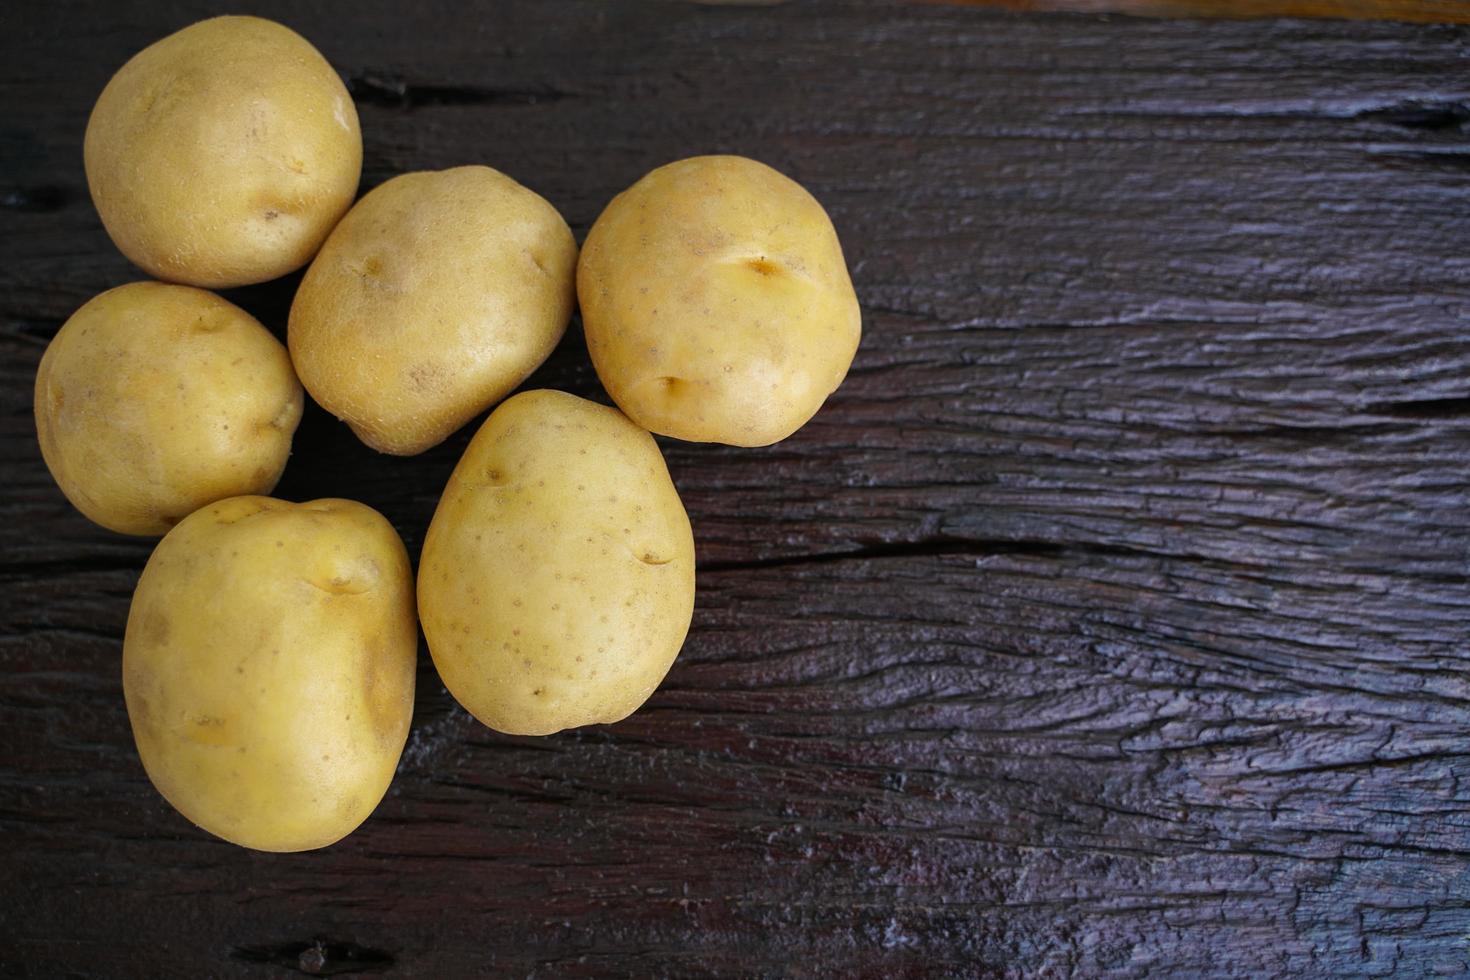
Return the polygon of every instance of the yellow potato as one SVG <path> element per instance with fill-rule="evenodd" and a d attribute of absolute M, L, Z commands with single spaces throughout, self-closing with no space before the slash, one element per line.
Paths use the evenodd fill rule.
<path fill-rule="evenodd" d="M 193 513 L 162 539 L 141 575 L 130 610 L 123 652 L 124 693 L 135 740 L 148 776 L 166 799 L 194 824 L 233 843 L 266 851 L 294 851 L 326 846 L 351 832 L 374 810 L 391 781 L 407 735 L 412 711 L 417 638 L 410 566 L 403 544 L 390 524 L 374 510 L 356 502 L 330 499 L 294 504 L 266 497 L 235 497 Z"/>
<path fill-rule="evenodd" d="M 365 196 L 339 224 L 304 278 L 291 309 L 287 343 L 306 390 L 328 411 L 345 421 L 366 444 L 382 452 L 408 456 L 429 449 L 514 389 L 548 356 L 564 332 L 574 306 L 576 243 L 564 220 L 548 202 L 503 174 L 480 165 L 410 174 L 394 178 Z"/>
<path fill-rule="evenodd" d="M 417 584 L 422 623 L 438 672 L 450 692 L 483 723 L 505 733 L 542 735 L 577 726 L 618 721 L 640 707 L 666 675 L 688 632 L 694 600 L 695 554 L 689 521 L 654 439 L 615 410 L 557 391 L 537 390 L 518 394 L 498 407 L 475 435 L 449 481 L 425 539 Z"/>
<path fill-rule="evenodd" d="M 159 279 L 216 288 L 273 280 L 307 263 L 356 195 L 363 149 L 353 99 L 332 67 L 306 40 L 280 24 L 254 17 L 224 16 L 196 23 L 149 46 L 126 63 L 104 88 L 89 119 L 84 144 L 85 167 L 92 198 L 111 238 L 130 260 Z"/>
<path fill-rule="evenodd" d="M 761 163 L 732 155 L 684 159 L 652 171 L 606 206 L 584 245 L 576 278 L 589 353 L 607 392 L 632 420 L 657 433 L 688 440 L 757 447 L 782 440 L 804 425 L 845 377 L 860 339 L 860 311 L 835 231 L 820 204 L 799 185 Z"/>
<path fill-rule="evenodd" d="M 159 535 L 201 506 L 226 497 L 271 491 L 281 476 L 302 411 L 303 396 L 285 349 L 261 324 L 244 311 L 204 289 L 140 281 L 104 292 L 80 308 L 60 329 L 42 358 L 35 385 L 34 409 L 43 458 L 64 494 L 85 516 L 109 529 L 129 534 Z"/>

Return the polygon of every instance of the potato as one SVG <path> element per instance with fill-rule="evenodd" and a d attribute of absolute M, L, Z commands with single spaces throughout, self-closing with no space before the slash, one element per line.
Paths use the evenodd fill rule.
<path fill-rule="evenodd" d="M 126 63 L 104 88 L 91 115 L 84 140 L 85 169 L 92 197 L 110 237 L 130 260 L 157 278 L 217 289 L 270 280 L 305 265 L 353 200 L 360 178 L 362 146 L 358 120 L 351 97 L 333 68 L 306 40 L 280 24 L 254 17 L 226 16 L 198 22 L 149 46 Z"/>
<path fill-rule="evenodd" d="M 652 171 L 609 204 L 591 229 L 583 248 L 576 279 L 589 353 L 607 392 L 632 420 L 657 433 L 688 440 L 760 447 L 784 439 L 806 423 L 845 377 L 860 339 L 860 310 L 833 226 L 819 203 L 799 185 L 763 164 L 733 155 L 685 159 Z"/>
<path fill-rule="evenodd" d="M 420 561 L 418 592 L 423 628 L 442 681 L 463 706 L 487 726 L 506 733 L 539 735 L 577 726 L 618 721 L 640 707 L 666 675 L 688 632 L 694 600 L 695 558 L 690 524 L 654 439 L 615 410 L 555 390 L 521 392 L 498 407 L 474 436 L 452 475 L 429 528 Z"/>
<path fill-rule="evenodd" d="M 345 421 L 366 444 L 387 454 L 413 455 L 431 447 L 512 391 L 547 357 L 563 334 L 574 306 L 576 243 L 564 220 L 548 202 L 504 175 L 482 165 L 400 175 L 366 195 L 337 227 L 304 278 L 291 309 L 287 343 L 306 390 L 327 410 Z"/>
<path fill-rule="evenodd" d="M 34 406 L 39 441 L 46 464 L 66 497 L 91 520 L 109 529 L 135 535 L 159 535 L 201 506 L 229 496 L 269 492 L 281 476 L 302 411 L 303 396 L 285 349 L 261 324 L 244 311 L 204 289 L 138 281 L 106 292 L 86 303 L 63 325 L 43 355 L 35 383 Z"/>
<path fill-rule="evenodd" d="M 135 740 L 147 774 L 161 794 L 192 823 L 235 844 L 267 851 L 294 851 L 326 846 L 355 829 L 375 808 L 390 783 L 405 742 L 412 712 L 417 638 L 410 567 L 404 546 L 391 525 L 373 509 L 353 501 L 326 499 L 298 505 L 257 495 L 220 501 L 186 518 L 162 540 L 147 563 L 132 600 L 123 652 L 124 693 Z"/>

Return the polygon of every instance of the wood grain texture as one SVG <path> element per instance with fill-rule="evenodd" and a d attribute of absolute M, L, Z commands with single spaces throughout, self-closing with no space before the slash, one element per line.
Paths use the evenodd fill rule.
<path fill-rule="evenodd" d="M 1091 13 L 1112 13 L 1150 17 L 1178 17 L 1238 19 L 1292 17 L 1297 18 L 1338 18 L 1384 20 L 1424 23 L 1470 23 L 1470 4 L 1463 0 L 918 0 L 924 2 L 971 4 L 1020 11 L 1061 11 Z"/>
<path fill-rule="evenodd" d="M 30 425 L 30 385 L 47 338 L 90 295 L 137 275 L 110 246 L 87 199 L 79 149 L 88 109 L 111 71 L 140 46 L 212 10 L 176 2 L 133 13 L 99 3 L 57 2 L 9 11 L 0 88 L 0 453 L 0 731 L 0 964 L 9 975 L 261 976 L 375 970 L 405 976 L 1434 976 L 1470 970 L 1470 254 L 1467 29 L 1333 21 L 1190 23 L 886 3 L 713 7 L 688 4 L 504 3 L 475 12 L 364 1 L 337 8 L 257 4 L 312 38 L 353 84 L 366 141 L 366 188 L 404 170 L 488 161 L 561 207 L 580 238 L 609 197 L 655 165 L 696 152 L 745 152 L 802 180 L 833 213 L 865 311 L 866 336 L 849 380 L 805 430 L 765 451 L 664 443 L 694 524 L 701 563 L 695 629 L 665 686 L 628 722 L 536 740 L 495 736 L 453 705 L 422 655 L 414 728 L 393 790 L 360 832 L 325 852 L 275 857 L 236 849 L 189 827 L 148 785 L 130 740 L 117 670 L 126 605 L 150 545 L 94 529 L 68 508 L 44 471 Z M 416 555 L 438 494 L 471 430 L 414 460 L 375 456 L 317 409 L 308 410 L 281 496 L 353 495 L 386 513 Z M 602 397 L 576 328 L 531 383 Z M 280 330 L 294 280 L 229 294 Z"/>

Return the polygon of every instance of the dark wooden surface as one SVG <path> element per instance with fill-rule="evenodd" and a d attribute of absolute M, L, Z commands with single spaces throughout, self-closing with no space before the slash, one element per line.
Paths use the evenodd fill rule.
<path fill-rule="evenodd" d="M 1269 17 L 1313 17 L 1370 19 L 1428 23 L 1470 23 L 1470 0 L 919 0 L 919 2 L 964 3 L 1022 11 L 1060 11 L 1098 13 L 1120 13 L 1133 16 L 1220 18 L 1235 19 Z"/>
<path fill-rule="evenodd" d="M 657 164 L 699 152 L 749 153 L 802 180 L 833 213 L 865 311 L 865 338 L 848 382 L 798 436 L 765 451 L 665 444 L 696 531 L 701 566 L 694 631 L 662 690 L 629 722 L 537 740 L 493 735 L 452 703 L 422 655 L 414 728 L 391 794 L 358 833 L 328 851 L 284 856 L 244 852 L 193 829 L 150 788 L 133 749 L 120 690 L 119 651 L 130 594 L 151 544 L 102 532 L 69 509 L 43 469 L 31 426 L 31 382 L 45 342 L 78 304 L 137 275 L 109 244 L 86 194 L 79 150 L 89 107 L 111 72 L 145 43 L 213 11 L 207 4 L 33 3 L 5 8 L 0 90 L 0 966 L 6 974 L 180 976 L 384 970 L 405 976 L 1429 976 L 1470 970 L 1470 57 L 1466 27 L 1328 21 L 1178 22 L 873 2 L 735 6 L 522 2 L 434 9 L 362 0 L 332 8 L 254 3 L 309 36 L 352 82 L 366 143 L 365 189 L 400 171 L 484 161 L 526 182 L 562 209 L 580 238 L 611 195 Z M 312 407 L 279 494 L 356 496 L 391 517 L 413 553 L 469 429 L 422 458 L 378 457 Z M 601 397 L 577 328 L 531 383 Z M 295 280 L 229 294 L 279 331 Z"/>

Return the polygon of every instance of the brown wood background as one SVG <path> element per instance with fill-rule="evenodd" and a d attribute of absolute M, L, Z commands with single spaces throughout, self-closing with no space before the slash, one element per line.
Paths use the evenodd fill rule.
<path fill-rule="evenodd" d="M 701 565 L 695 628 L 664 688 L 629 722 L 536 740 L 495 736 L 457 708 L 422 657 L 414 727 L 393 790 L 360 832 L 325 852 L 271 856 L 224 845 L 191 827 L 150 788 L 130 743 L 118 659 L 130 593 L 151 545 L 95 529 L 67 506 L 40 463 L 29 407 L 35 367 L 50 335 L 88 297 L 137 275 L 109 244 L 87 197 L 79 150 L 89 107 L 111 72 L 143 45 L 215 9 L 193 1 L 127 6 L 63 0 L 4 8 L 0 97 L 0 962 L 7 975 L 206 976 L 386 971 L 405 976 L 1432 976 L 1470 970 L 1470 29 L 1335 20 L 1173 21 L 883 2 L 727 6 L 601 3 L 250 5 L 303 31 L 352 81 L 366 140 L 365 188 L 401 171 L 484 161 L 526 182 L 562 209 L 580 238 L 610 196 L 658 163 L 701 152 L 738 152 L 764 159 L 806 184 L 834 215 L 865 310 L 865 339 L 848 381 L 809 427 L 764 451 L 665 443 L 695 527 Z M 279 494 L 356 496 L 390 516 L 416 555 L 435 500 L 471 430 L 414 460 L 376 456 L 312 407 Z M 577 328 L 531 383 L 602 397 Z M 229 294 L 281 330 L 294 280 Z"/>

